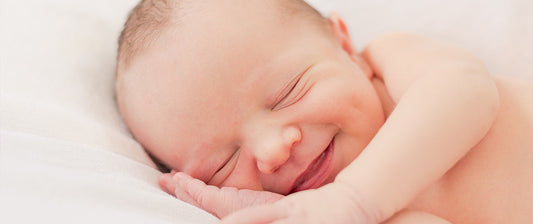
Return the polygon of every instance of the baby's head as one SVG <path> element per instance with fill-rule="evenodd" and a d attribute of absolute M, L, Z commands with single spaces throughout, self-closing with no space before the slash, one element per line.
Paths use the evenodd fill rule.
<path fill-rule="evenodd" d="M 132 12 L 121 35 L 117 69 L 117 96 L 120 112 L 135 138 L 156 158 L 169 168 L 185 172 L 212 185 L 264 190 L 285 194 L 295 191 L 318 187 L 332 181 L 338 172 L 352 161 L 370 141 L 384 121 L 382 107 L 370 80 L 372 73 L 354 50 L 344 23 L 334 15 L 326 19 L 302 0 L 214 0 L 198 1 L 176 0 L 148 0 L 140 3 Z"/>

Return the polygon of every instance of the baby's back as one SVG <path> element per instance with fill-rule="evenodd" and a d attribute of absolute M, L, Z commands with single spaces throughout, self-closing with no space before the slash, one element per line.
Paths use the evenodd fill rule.
<path fill-rule="evenodd" d="M 480 142 L 441 179 L 430 187 L 411 203 L 410 208 L 418 210 L 424 210 L 447 219 L 453 223 L 527 223 L 533 219 L 533 82 L 503 78 L 494 78 L 500 94 L 500 108 L 499 113 L 492 127 L 482 141 Z"/>

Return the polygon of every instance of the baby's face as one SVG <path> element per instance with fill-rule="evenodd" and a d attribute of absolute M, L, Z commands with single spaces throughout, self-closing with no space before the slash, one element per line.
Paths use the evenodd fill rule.
<path fill-rule="evenodd" d="M 245 3 L 238 5 L 219 4 L 212 0 L 212 5 L 187 15 L 175 32 L 165 32 L 148 53 L 136 60 L 121 88 L 129 89 L 127 97 L 135 100 L 120 105 L 125 119 L 136 138 L 167 166 L 187 173 L 212 185 L 272 191 L 283 194 L 318 187 L 333 181 L 336 175 L 356 157 L 370 141 L 384 121 L 382 107 L 368 77 L 334 36 L 329 36 L 317 28 L 297 19 L 283 21 L 275 11 L 267 6 L 251 7 Z"/>

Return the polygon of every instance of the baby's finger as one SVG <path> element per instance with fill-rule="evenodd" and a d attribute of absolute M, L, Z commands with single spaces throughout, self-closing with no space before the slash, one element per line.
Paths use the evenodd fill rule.
<path fill-rule="evenodd" d="M 160 176 L 158 182 L 162 189 L 169 194 L 170 194 L 174 195 L 175 189 L 177 182 L 173 179 L 171 175 L 167 173 Z"/>
<path fill-rule="evenodd" d="M 178 181 L 184 190 L 199 204 L 204 208 L 220 207 L 224 202 L 219 188 L 214 186 L 207 185 L 203 182 L 197 179 L 195 179 L 183 173 L 179 173 L 174 176 L 174 179 Z"/>
<path fill-rule="evenodd" d="M 179 187 L 175 188 L 175 196 L 180 200 L 195 206 L 199 208 L 204 209 L 200 204 L 183 189 Z"/>
<path fill-rule="evenodd" d="M 163 174 L 159 179 L 159 183 L 166 192 L 170 194 L 175 196 L 178 199 L 185 202 L 193 205 L 197 207 L 200 207 L 198 203 L 180 187 L 176 186 L 179 185 L 177 181 L 173 179 L 171 174 Z"/>
<path fill-rule="evenodd" d="M 288 213 L 287 209 L 283 209 L 283 206 L 278 206 L 278 204 L 267 204 L 243 209 L 229 215 L 222 220 L 221 224 L 237 224 L 260 223 L 285 223 Z"/>
<path fill-rule="evenodd" d="M 211 213 L 220 218 L 225 216 L 230 213 L 242 207 L 239 198 L 235 198 L 234 196 L 237 196 L 237 189 L 227 189 L 223 192 L 220 188 L 211 185 L 207 185 L 203 182 L 197 179 L 195 179 L 185 174 L 178 173 L 173 177 L 179 182 L 181 187 L 205 210 Z M 233 190 L 236 192 L 229 192 Z"/>

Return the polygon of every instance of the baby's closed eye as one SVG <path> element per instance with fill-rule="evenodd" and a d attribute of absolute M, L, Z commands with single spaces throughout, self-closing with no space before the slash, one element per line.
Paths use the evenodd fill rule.
<path fill-rule="evenodd" d="M 220 167 L 215 173 L 212 178 L 208 182 L 208 184 L 218 186 L 222 184 L 228 177 L 233 171 L 237 163 L 240 154 L 240 150 L 236 150 Z"/>

